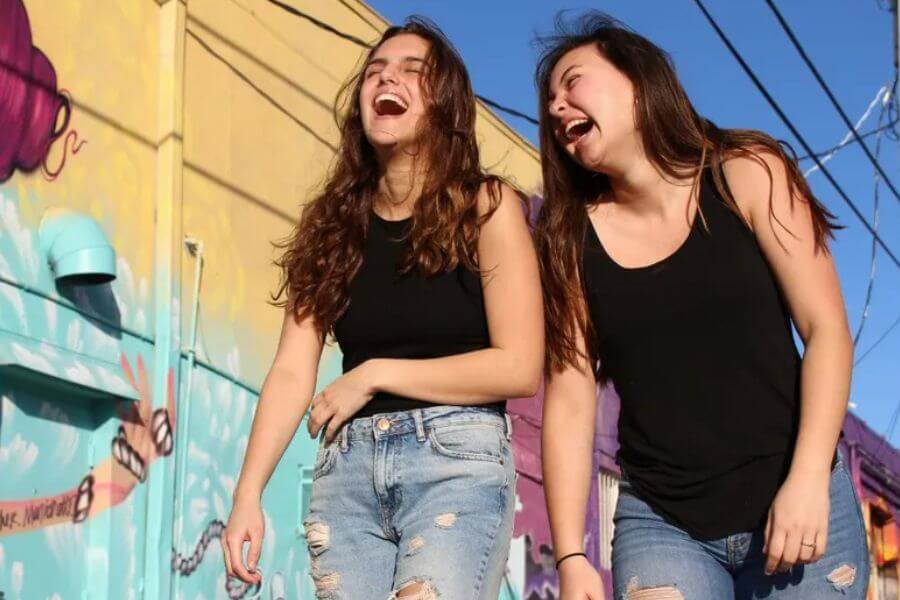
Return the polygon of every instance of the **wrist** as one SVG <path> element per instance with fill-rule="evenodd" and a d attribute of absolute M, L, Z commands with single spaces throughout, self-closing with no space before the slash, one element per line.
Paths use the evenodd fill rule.
<path fill-rule="evenodd" d="M 258 503 L 261 502 L 262 489 L 251 485 L 239 485 L 235 489 L 232 499 L 234 504 L 241 502 L 245 502 L 249 501 Z"/>
<path fill-rule="evenodd" d="M 814 482 L 829 479 L 831 472 L 831 459 L 826 461 L 820 460 L 794 460 L 789 471 L 788 478 Z"/>
<path fill-rule="evenodd" d="M 571 552 L 563 553 L 556 558 L 555 565 L 558 571 L 561 567 L 566 564 L 582 560 L 587 560 L 586 553 L 582 551 L 575 551 Z"/>
<path fill-rule="evenodd" d="M 383 374 L 384 361 L 381 359 L 370 359 L 363 363 L 364 373 L 364 380 L 368 392 L 373 394 L 381 390 Z"/>

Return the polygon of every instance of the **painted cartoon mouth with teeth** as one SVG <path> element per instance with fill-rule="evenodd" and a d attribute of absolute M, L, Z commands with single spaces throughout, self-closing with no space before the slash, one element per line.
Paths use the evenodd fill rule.
<path fill-rule="evenodd" d="M 167 456 L 172 453 L 173 445 L 173 441 L 172 428 L 169 419 L 167 410 L 163 408 L 158 408 L 153 414 L 151 424 L 151 428 L 153 436 L 153 441 L 158 455 L 163 456 Z"/>
<path fill-rule="evenodd" d="M 112 454 L 116 461 L 123 466 L 142 483 L 146 477 L 146 467 L 144 461 L 133 447 L 128 442 L 125 435 L 124 427 L 120 426 L 117 434 L 112 441 Z"/>
<path fill-rule="evenodd" d="M 173 453 L 176 422 L 174 372 L 170 370 L 167 377 L 166 406 L 153 410 L 152 391 L 142 357 L 138 354 L 136 375 L 127 359 L 123 354 L 120 360 L 125 377 L 141 398 L 137 403 L 123 403 L 119 416 L 121 423 L 111 443 L 111 456 L 105 458 L 91 468 L 75 487 L 56 494 L 22 500 L 0 500 L 0 515 L 4 515 L 9 526 L 0 527 L 0 537 L 39 529 L 66 522 L 80 524 L 126 500 L 136 485 L 146 480 L 153 462 Z"/>
<path fill-rule="evenodd" d="M 93 490 L 94 484 L 94 475 L 88 474 L 82 481 L 78 487 L 76 495 L 75 506 L 72 519 L 74 523 L 79 523 L 83 521 L 88 517 L 91 505 L 93 502 L 94 494 Z"/>

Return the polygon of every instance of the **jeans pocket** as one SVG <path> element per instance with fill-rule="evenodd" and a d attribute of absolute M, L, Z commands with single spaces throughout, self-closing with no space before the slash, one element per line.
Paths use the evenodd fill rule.
<path fill-rule="evenodd" d="M 320 444 L 317 453 L 314 465 L 313 481 L 327 474 L 333 469 L 339 450 L 338 442 L 334 441 L 328 444 Z"/>
<path fill-rule="evenodd" d="M 501 429 L 495 425 L 471 423 L 467 424 L 448 425 L 431 428 L 428 433 L 428 439 L 431 446 L 438 454 L 452 458 L 467 460 L 476 460 L 503 463 L 503 441 Z"/>

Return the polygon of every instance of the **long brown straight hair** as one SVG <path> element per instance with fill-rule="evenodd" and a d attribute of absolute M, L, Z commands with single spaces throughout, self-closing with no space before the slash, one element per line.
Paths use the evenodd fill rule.
<path fill-rule="evenodd" d="M 760 154 L 771 153 L 784 163 L 791 191 L 791 203 L 796 196 L 808 202 L 813 224 L 816 250 L 827 251 L 827 239 L 835 228 L 834 218 L 813 195 L 796 162 L 796 156 L 787 144 L 759 131 L 743 129 L 723 129 L 698 115 L 677 77 L 670 57 L 653 43 L 602 12 L 589 12 L 567 22 L 561 12 L 556 18 L 556 34 L 539 39 L 542 50 L 535 77 L 540 103 L 540 138 L 544 191 L 543 202 L 536 221 L 536 241 L 542 276 L 547 344 L 546 371 L 551 374 L 586 359 L 599 376 L 596 338 L 585 304 L 580 268 L 586 227 L 590 226 L 586 211 L 610 189 L 607 176 L 582 168 L 566 153 L 555 137 L 549 107 L 550 76 L 554 67 L 566 53 L 591 44 L 633 83 L 636 102 L 636 122 L 647 157 L 662 174 L 677 179 L 691 174 L 696 178 L 705 167 L 710 166 L 715 187 L 729 208 L 741 215 L 724 179 L 723 164 L 728 159 L 744 156 L 759 161 L 766 169 L 772 181 L 772 173 Z M 576 343 L 579 333 L 585 337 L 586 353 L 579 350 Z M 770 186 L 770 222 L 778 221 L 772 211 Z"/>
<path fill-rule="evenodd" d="M 284 252 L 274 263 L 281 269 L 281 284 L 272 299 L 275 305 L 289 308 L 299 318 L 311 316 L 322 333 L 333 333 L 333 325 L 349 306 L 349 286 L 362 263 L 370 215 L 376 195 L 379 173 L 374 149 L 365 136 L 359 103 L 366 64 L 384 41 L 402 34 L 417 35 L 429 43 L 421 84 L 426 107 L 417 135 L 422 149 L 416 160 L 421 162 L 424 181 L 421 194 L 414 206 L 411 226 L 407 235 L 408 247 L 400 263 L 401 273 L 417 269 L 424 277 L 461 267 L 478 270 L 476 250 L 479 226 L 489 218 L 500 201 L 500 178 L 486 174 L 481 167 L 475 132 L 476 100 L 465 65 L 455 48 L 437 26 L 422 17 L 411 17 L 399 26 L 389 27 L 368 53 L 357 72 L 343 85 L 336 102 L 335 113 L 341 141 L 323 190 L 307 204 L 292 234 L 275 246 Z M 487 211 L 479 217 L 478 193 L 485 183 L 490 201 Z"/>

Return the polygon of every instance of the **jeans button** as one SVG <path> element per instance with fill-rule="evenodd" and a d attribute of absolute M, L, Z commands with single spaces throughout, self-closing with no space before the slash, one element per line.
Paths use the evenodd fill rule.
<path fill-rule="evenodd" d="M 382 418 L 378 420 L 376 425 L 378 429 L 382 431 L 386 431 L 390 429 L 391 425 L 390 419 Z"/>

